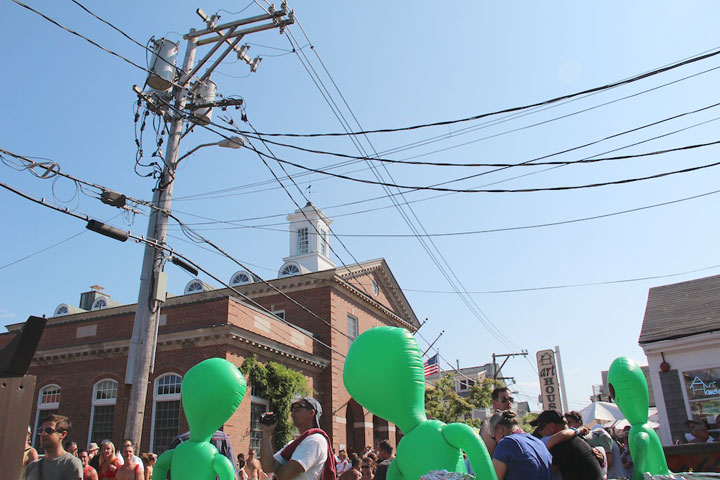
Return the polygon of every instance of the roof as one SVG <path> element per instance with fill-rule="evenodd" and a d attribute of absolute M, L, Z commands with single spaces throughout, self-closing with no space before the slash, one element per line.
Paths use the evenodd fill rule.
<path fill-rule="evenodd" d="M 719 275 L 668 285 L 651 288 L 649 291 L 647 305 L 638 343 L 643 344 L 683 337 L 720 330 L 720 275 Z"/>

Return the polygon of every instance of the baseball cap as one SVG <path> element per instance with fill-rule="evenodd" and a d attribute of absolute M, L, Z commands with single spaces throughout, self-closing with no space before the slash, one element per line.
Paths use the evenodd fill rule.
<path fill-rule="evenodd" d="M 565 420 L 559 412 L 555 410 L 546 410 L 539 414 L 539 416 L 533 421 L 529 422 L 531 426 L 537 426 L 543 424 L 564 424 Z"/>
<path fill-rule="evenodd" d="M 315 427 L 320 429 L 320 417 L 322 414 L 322 408 L 319 402 L 315 398 L 311 397 L 305 397 L 297 400 L 292 404 L 299 404 L 303 405 L 306 404 L 315 411 Z"/>

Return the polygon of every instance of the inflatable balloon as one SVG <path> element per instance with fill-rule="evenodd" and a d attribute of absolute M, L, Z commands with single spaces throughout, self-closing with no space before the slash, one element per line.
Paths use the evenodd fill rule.
<path fill-rule="evenodd" d="M 649 397 L 646 379 L 640 367 L 632 360 L 626 357 L 620 357 L 613 361 L 608 373 L 608 382 L 611 395 L 619 408 L 631 425 L 628 439 L 631 454 L 634 465 L 633 480 L 639 480 L 644 478 L 645 472 L 654 475 L 669 475 L 670 473 L 661 443 L 656 433 L 648 424 L 648 415 Z"/>
<path fill-rule="evenodd" d="M 188 441 L 181 443 L 173 450 L 169 450 L 160 455 L 154 468 L 154 476 L 164 479 L 169 469 L 172 480 L 213 480 L 217 477 L 221 480 L 234 480 L 235 476 L 233 464 L 228 458 L 218 453 L 217 449 L 209 442 L 212 436 L 236 410 L 242 401 L 246 390 L 246 381 L 237 367 L 229 361 L 219 358 L 210 358 L 196 365 L 187 372 L 181 384 L 181 396 L 183 408 L 190 427 L 190 436 Z"/>
<path fill-rule="evenodd" d="M 475 431 L 467 425 L 458 423 L 448 424 L 435 420 L 428 420 L 425 414 L 424 396 L 425 388 L 423 361 L 414 338 L 406 329 L 393 327 L 377 327 L 364 332 L 353 341 L 345 361 L 343 379 L 346 389 L 355 400 L 372 413 L 397 425 L 405 435 L 397 446 L 397 455 L 387 470 L 387 480 L 415 480 L 432 470 L 446 470 L 450 472 L 467 473 L 461 449 L 465 451 L 477 478 L 483 480 L 497 478 L 485 445 Z M 375 372 L 371 382 L 367 380 L 367 371 Z"/>

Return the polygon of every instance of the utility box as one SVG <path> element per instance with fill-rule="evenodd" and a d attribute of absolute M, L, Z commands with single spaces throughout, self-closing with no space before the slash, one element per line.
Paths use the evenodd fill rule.
<path fill-rule="evenodd" d="M 178 50 L 178 44 L 163 38 L 153 41 L 153 53 L 149 67 L 152 73 L 148 76 L 147 83 L 150 87 L 156 90 L 163 91 L 170 89 L 175 75 Z"/>

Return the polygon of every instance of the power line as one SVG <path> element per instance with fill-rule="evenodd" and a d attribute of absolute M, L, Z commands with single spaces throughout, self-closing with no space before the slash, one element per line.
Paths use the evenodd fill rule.
<path fill-rule="evenodd" d="M 404 185 L 382 181 L 376 181 L 348 176 L 325 171 L 304 166 L 297 163 L 275 157 L 278 161 L 304 170 L 359 183 L 378 185 L 413 191 L 421 191 L 423 190 L 445 192 L 466 193 L 527 193 L 549 191 L 559 191 L 574 190 L 624 184 L 660 178 L 672 175 L 681 174 L 712 167 L 720 165 L 720 161 L 708 164 L 646 176 L 603 182 L 580 185 L 547 187 L 516 189 L 457 189 L 444 187 L 430 186 Z M 243 148 L 248 148 L 263 156 L 271 158 L 252 147 L 247 145 Z"/>
<path fill-rule="evenodd" d="M 127 232 L 128 237 L 140 243 L 144 243 L 158 250 L 164 251 L 183 260 L 204 273 L 225 287 L 231 290 L 266 313 L 293 328 L 314 341 L 325 347 L 344 358 L 345 355 L 339 352 L 307 332 L 293 324 L 275 315 L 269 310 L 254 300 L 217 277 L 195 262 L 171 248 L 156 241 L 140 236 L 134 234 Z M 6 183 L 0 182 L 0 186 L 11 192 L 28 200 L 81 220 L 88 222 L 93 219 L 88 215 L 83 215 L 48 204 L 42 199 L 39 200 L 12 187 Z M 273 286 L 261 279 L 266 284 L 313 316 L 319 319 L 333 328 L 337 329 L 328 322 L 324 320 Z M 207 243 L 219 251 L 252 274 L 255 275 L 251 270 L 238 262 L 231 256 L 215 245 L 211 242 L 204 240 Z"/>
<path fill-rule="evenodd" d="M 418 241 L 440 272 L 454 289 L 458 291 L 458 296 L 482 325 L 499 341 L 508 345 L 513 344 L 492 322 L 484 313 L 471 297 L 467 297 L 461 294 L 459 290 L 464 289 L 462 283 L 431 238 L 427 239 L 437 253 L 437 257 L 423 238 L 418 236 Z M 350 129 L 349 123 L 345 118 L 305 54 L 301 51 L 298 56 L 306 70 L 311 77 L 310 70 L 314 72 L 320 83 L 313 81 L 318 87 L 334 113 L 347 133 Z M 362 126 L 327 68 L 304 30 L 305 39 L 311 44 L 311 48 L 358 127 L 362 130 Z M 396 209 L 408 226 L 414 233 L 418 233 L 416 226 L 401 204 L 391 193 L 388 186 L 383 186 L 385 193 L 395 205 Z M 422 223 L 412 207 L 408 205 L 403 194 L 399 192 L 401 198 L 421 229 L 426 231 Z M 382 175 L 371 160 L 365 160 L 378 181 L 384 181 Z M 357 141 L 355 136 L 349 136 L 360 153 L 368 156 L 361 143 Z M 286 32 L 286 37 L 291 44 L 295 48 L 293 33 L 289 28 Z M 368 136 L 364 135 L 366 141 L 378 158 L 379 155 Z M 380 164 L 390 179 L 394 182 L 392 175 L 384 164 Z M 306 59 L 308 66 L 302 61 L 301 55 Z M 456 285 L 456 281 L 460 285 L 459 289 Z M 326 98 L 323 90 L 328 94 Z M 440 260 L 445 264 L 444 268 Z"/>
<path fill-rule="evenodd" d="M 295 145 L 263 139 L 259 136 L 245 135 L 250 138 L 254 138 L 275 145 L 314 154 L 359 160 L 370 160 L 392 164 L 423 166 L 448 167 L 506 167 L 529 166 L 551 165 L 581 163 L 588 163 L 625 158 L 633 158 L 633 156 L 604 159 L 589 159 L 572 162 L 538 162 L 534 161 L 567 153 L 600 143 L 604 141 L 654 126 L 689 115 L 697 113 L 719 106 L 720 102 L 676 115 L 602 138 L 595 141 L 539 157 L 520 163 L 469 163 L 447 162 L 427 162 L 351 155 L 342 153 L 311 149 Z M 239 133 L 239 130 L 227 129 Z"/>
<path fill-rule="evenodd" d="M 714 57 L 720 54 L 720 50 L 700 55 L 637 75 L 629 78 L 604 85 L 530 104 L 521 106 L 512 107 L 496 111 L 478 114 L 464 118 L 427 123 L 403 127 L 356 131 L 352 132 L 314 133 L 309 134 L 287 133 L 259 133 L 263 136 L 310 137 L 353 136 L 357 136 L 378 133 L 388 133 L 418 129 L 437 126 L 443 126 L 476 120 L 487 117 L 508 113 L 516 112 L 559 102 L 565 100 L 626 85 L 641 80 L 694 63 Z M 241 132 L 248 135 L 253 132 Z"/>

